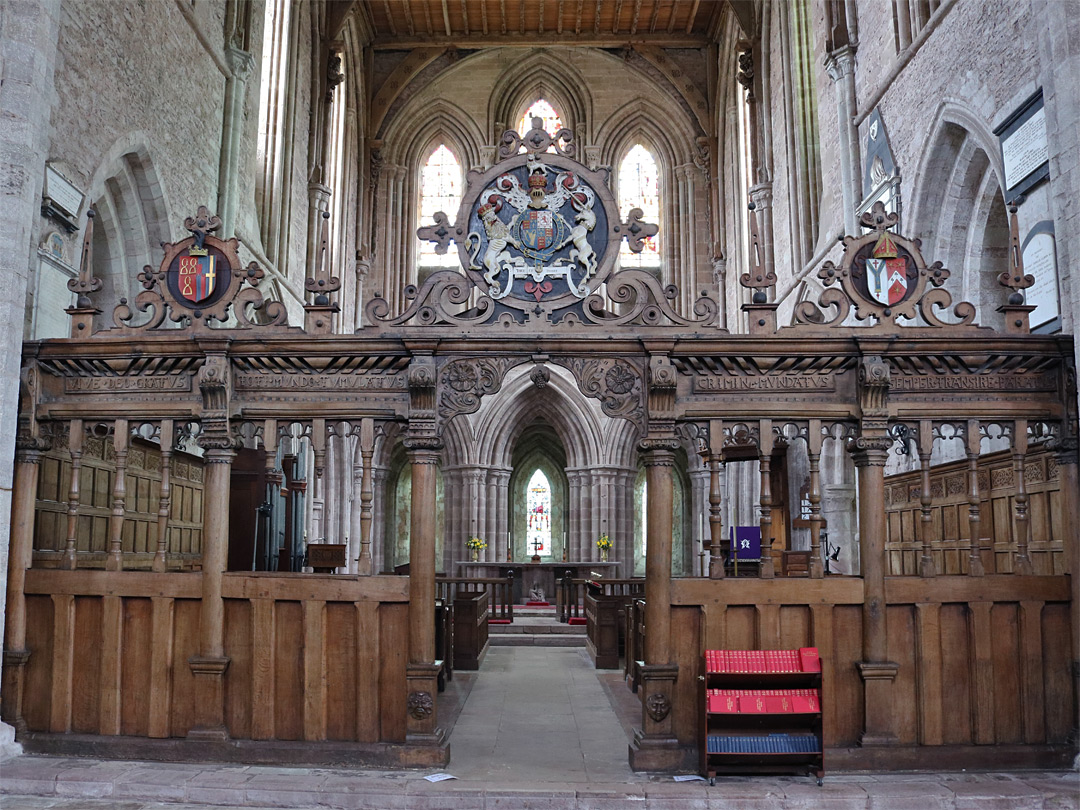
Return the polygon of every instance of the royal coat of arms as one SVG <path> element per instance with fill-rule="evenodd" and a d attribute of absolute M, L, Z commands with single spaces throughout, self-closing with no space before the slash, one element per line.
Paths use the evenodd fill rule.
<path fill-rule="evenodd" d="M 469 220 L 470 230 L 466 239 L 469 270 L 481 271 L 492 298 L 499 300 L 509 296 L 534 298 L 538 302 L 550 293 L 554 297 L 568 293 L 582 299 L 591 292 L 590 281 L 597 272 L 599 251 L 606 248 L 606 213 L 597 210 L 595 190 L 572 169 L 547 165 L 543 155 L 528 155 L 523 165 L 506 170 L 481 192 Z M 598 222 L 603 223 L 598 234 Z"/>

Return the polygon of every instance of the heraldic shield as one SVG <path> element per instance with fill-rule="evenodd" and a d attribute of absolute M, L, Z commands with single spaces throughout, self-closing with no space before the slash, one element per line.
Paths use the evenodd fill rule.
<path fill-rule="evenodd" d="M 216 256 L 208 255 L 191 255 L 179 257 L 178 276 L 178 285 L 180 296 L 193 303 L 199 303 L 204 301 L 212 295 L 215 289 L 217 276 L 216 267 Z"/>

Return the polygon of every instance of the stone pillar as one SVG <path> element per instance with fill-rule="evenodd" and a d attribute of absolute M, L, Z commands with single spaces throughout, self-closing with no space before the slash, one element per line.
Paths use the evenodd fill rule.
<path fill-rule="evenodd" d="M 440 745 L 443 741 L 443 731 L 437 727 L 436 702 L 438 667 L 435 663 L 435 628 L 434 624 L 435 592 L 436 475 L 441 442 L 435 437 L 406 438 L 405 445 L 408 452 L 412 471 L 410 549 L 408 662 L 407 667 L 407 740 L 414 744 Z"/>
<path fill-rule="evenodd" d="M 839 152 L 841 167 L 841 186 L 845 233 L 854 235 L 860 233 L 855 213 L 861 198 L 861 173 L 859 167 L 858 133 L 854 121 L 856 106 L 854 67 L 854 49 L 846 45 L 828 54 L 825 61 L 825 68 L 834 85 L 839 125 Z"/>
<path fill-rule="evenodd" d="M 236 47 L 226 47 L 225 53 L 230 73 L 226 78 L 224 94 L 224 111 L 219 168 L 217 203 L 217 212 L 222 222 L 221 233 L 231 234 L 235 231 L 239 196 L 242 184 L 239 179 L 240 145 L 244 132 L 245 118 L 246 83 L 251 74 L 255 61 L 251 53 Z"/>
<path fill-rule="evenodd" d="M 511 470 L 500 469 L 495 471 L 497 492 L 497 514 L 495 527 L 494 552 L 490 559 L 497 561 L 501 561 L 507 558 L 508 539 L 510 530 L 511 513 L 509 499 L 509 482 L 512 474 Z M 566 525 L 567 511 L 564 507 L 564 526 Z"/>
<path fill-rule="evenodd" d="M 496 471 L 488 469 L 486 472 L 485 505 L 483 537 L 488 547 L 484 551 L 484 559 L 488 561 L 498 561 L 498 533 L 497 529 L 498 493 L 498 477 Z"/>
<path fill-rule="evenodd" d="M 26 570 L 32 566 L 33 539 L 37 490 L 41 453 L 48 446 L 40 439 L 28 438 L 17 440 L 12 493 L 12 515 L 6 598 L 6 618 L 4 642 L 2 701 L 3 719 L 20 732 L 26 731 L 23 707 L 26 667 L 31 653 L 26 644 L 26 605 L 24 591 Z"/>
<path fill-rule="evenodd" d="M 225 724 L 224 703 L 224 675 L 230 660 L 224 653 L 224 604 L 222 596 L 222 578 L 227 566 L 231 465 L 235 455 L 228 436 L 210 434 L 199 438 L 204 450 L 204 465 L 202 584 L 200 623 L 200 653 L 189 658 L 189 665 L 196 681 L 195 722 L 188 734 L 188 738 L 204 740 L 226 740 L 230 736 Z"/>
<path fill-rule="evenodd" d="M 678 766 L 681 760 L 673 724 L 673 687 L 679 671 L 671 656 L 671 573 L 673 484 L 672 471 L 677 443 L 674 439 L 647 439 L 642 444 L 647 480 L 647 549 L 646 566 L 644 664 L 641 671 L 643 695 L 641 728 L 635 730 L 635 738 L 630 747 L 630 765 L 635 770 L 668 770 Z"/>

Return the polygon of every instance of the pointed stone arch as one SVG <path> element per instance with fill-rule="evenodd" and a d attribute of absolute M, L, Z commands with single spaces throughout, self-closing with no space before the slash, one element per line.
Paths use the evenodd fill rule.
<path fill-rule="evenodd" d="M 909 231 L 922 239 L 925 256 L 940 261 L 953 273 L 948 285 L 960 296 L 976 304 L 979 324 L 1001 328 L 1001 315 L 994 310 L 1003 299 L 995 277 L 1007 268 L 1009 239 L 1008 216 L 1004 204 L 1001 155 L 989 127 L 978 113 L 961 103 L 949 100 L 940 108 L 916 174 L 919 179 L 913 194 Z"/>
<path fill-rule="evenodd" d="M 489 97 L 487 115 L 487 129 L 496 140 L 502 133 L 495 132 L 496 124 L 503 123 L 508 128 L 514 128 L 526 108 L 539 97 L 546 98 L 560 114 L 565 127 L 574 131 L 576 141 L 581 144 L 592 143 L 593 103 L 587 79 L 565 59 L 559 58 L 561 52 L 555 49 L 530 53 L 507 67 L 496 82 Z"/>
<path fill-rule="evenodd" d="M 95 275 L 104 281 L 98 300 L 109 309 L 122 297 L 132 297 L 136 287 L 136 276 L 143 266 L 158 264 L 160 244 L 172 240 L 168 205 L 164 188 L 158 176 L 156 154 L 146 133 L 132 132 L 115 141 L 90 179 L 89 196 L 97 212 L 94 237 L 95 261 Z"/>

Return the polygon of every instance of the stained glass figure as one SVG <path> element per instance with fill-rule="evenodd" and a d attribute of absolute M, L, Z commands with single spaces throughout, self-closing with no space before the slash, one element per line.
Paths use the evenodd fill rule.
<path fill-rule="evenodd" d="M 444 211 L 453 223 L 460 203 L 462 191 L 462 173 L 460 163 L 445 144 L 440 144 L 431 154 L 421 171 L 420 184 L 419 226 L 430 225 L 436 212 Z M 452 249 L 442 255 L 436 254 L 434 242 L 420 240 L 418 254 L 418 267 L 460 267 L 458 253 Z"/>
<path fill-rule="evenodd" d="M 625 220 L 633 208 L 642 209 L 644 222 L 660 224 L 659 180 L 657 163 L 648 149 L 639 143 L 632 147 L 619 166 L 618 185 L 620 211 Z M 655 235 L 645 240 L 643 251 L 637 254 L 631 252 L 626 242 L 621 243 L 620 258 L 620 267 L 660 268 L 659 236 Z"/>
<path fill-rule="evenodd" d="M 527 524 L 526 547 L 530 553 L 548 557 L 551 553 L 551 490 L 548 478 L 538 468 L 529 481 L 527 492 Z"/>

